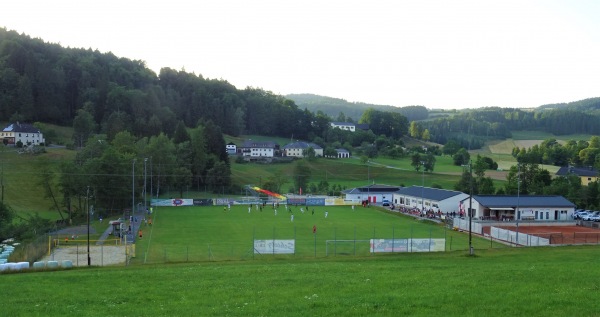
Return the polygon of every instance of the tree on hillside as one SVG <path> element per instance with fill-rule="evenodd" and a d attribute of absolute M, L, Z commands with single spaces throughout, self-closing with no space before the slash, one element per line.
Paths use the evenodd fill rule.
<path fill-rule="evenodd" d="M 429 141 L 430 139 L 430 134 L 428 129 L 424 129 L 424 130 L 421 137 L 423 141 Z"/>
<path fill-rule="evenodd" d="M 152 193 L 156 196 L 158 196 L 160 192 L 170 185 L 172 180 L 173 170 L 176 166 L 176 148 L 173 142 L 164 134 L 162 133 L 157 136 L 150 137 L 148 144 L 145 150 L 145 154 L 151 157 L 152 170 L 153 170 L 151 183 L 155 184 L 153 190 L 156 192 Z"/>
<path fill-rule="evenodd" d="M 511 166 L 509 173 L 507 175 L 507 182 L 505 186 L 505 190 L 507 194 L 513 195 L 517 194 L 517 188 L 520 194 L 527 194 L 531 195 L 536 194 L 543 194 L 545 187 L 551 185 L 552 178 L 547 170 L 540 168 L 538 164 L 528 163 L 521 163 L 516 166 Z"/>
<path fill-rule="evenodd" d="M 204 182 L 203 177 L 205 176 L 208 158 L 207 159 L 206 146 L 206 141 L 204 135 L 202 126 L 197 126 L 196 128 L 192 129 L 190 134 L 191 140 L 190 145 L 192 153 L 192 162 L 191 169 L 193 177 L 196 181 L 198 186 Z"/>
<path fill-rule="evenodd" d="M 230 166 L 224 162 L 220 161 L 215 163 L 213 167 L 207 171 L 207 177 L 209 184 L 211 184 L 213 191 L 223 190 L 231 185 L 231 177 Z"/>
<path fill-rule="evenodd" d="M 185 166 L 179 166 L 173 169 L 173 185 L 175 189 L 179 192 L 179 197 L 183 197 L 183 191 L 188 189 L 190 182 L 192 178 L 192 174 L 189 168 Z"/>
<path fill-rule="evenodd" d="M 428 152 L 425 156 L 425 157 L 421 159 L 424 159 L 424 166 L 425 172 L 433 172 L 435 165 L 436 159 L 432 152 Z"/>
<path fill-rule="evenodd" d="M 304 157 L 309 161 L 314 161 L 316 158 L 316 153 L 314 149 L 314 148 L 309 146 L 309 147 L 303 150 L 303 157 Z"/>
<path fill-rule="evenodd" d="M 460 180 L 455 184 L 454 189 L 454 190 L 459 191 L 465 193 L 471 193 L 471 189 L 473 189 L 473 195 L 477 194 L 474 177 L 473 176 L 469 167 L 463 167 L 463 172 L 462 172 Z"/>
<path fill-rule="evenodd" d="M 362 123 L 367 123 L 375 135 L 384 135 L 389 138 L 398 139 L 405 135 L 408 131 L 408 120 L 402 114 L 395 112 L 391 112 L 379 111 L 369 107 L 363 114 L 359 122 Z"/>
<path fill-rule="evenodd" d="M 301 161 L 295 166 L 293 175 L 294 185 L 297 193 L 303 187 L 305 191 L 307 190 L 307 186 L 310 181 L 311 176 L 311 172 L 310 168 L 303 162 Z"/>
<path fill-rule="evenodd" d="M 175 131 L 173 137 L 173 143 L 178 144 L 186 141 L 190 141 L 190 136 L 187 131 L 187 130 L 183 121 L 179 121 L 175 129 Z"/>
<path fill-rule="evenodd" d="M 9 206 L 0 201 L 0 241 L 4 241 L 5 239 L 12 238 L 12 232 L 11 227 L 14 216 L 14 212 L 10 208 Z"/>
<path fill-rule="evenodd" d="M 421 138 L 421 128 L 419 124 L 415 121 L 412 121 L 410 124 L 409 133 L 412 138 L 419 139 Z"/>
<path fill-rule="evenodd" d="M 411 166 L 413 166 L 418 173 L 421 169 L 422 168 L 424 168 L 424 161 L 420 154 L 419 153 L 415 153 L 411 155 Z"/>
<path fill-rule="evenodd" d="M 57 194 L 55 188 L 57 187 L 55 183 L 55 172 L 47 158 L 41 158 L 38 162 L 38 173 L 39 177 L 38 181 L 38 185 L 42 187 L 44 191 L 44 197 L 51 199 L 55 209 L 59 214 L 62 220 L 65 219 L 60 208 Z"/>
<path fill-rule="evenodd" d="M 581 178 L 574 174 L 567 174 L 569 175 L 557 177 L 552 180 L 551 185 L 544 189 L 544 194 L 551 195 L 559 195 L 563 196 L 570 201 L 574 203 L 581 208 L 583 202 Z"/>
<path fill-rule="evenodd" d="M 96 124 L 92 115 L 87 111 L 83 109 L 79 109 L 76 116 L 73 121 L 73 139 L 75 146 L 79 148 L 83 147 L 91 135 L 95 132 L 96 128 Z"/>
<path fill-rule="evenodd" d="M 453 155 L 457 153 L 461 148 L 460 144 L 455 140 L 454 139 L 450 139 L 443 147 L 443 151 L 442 149 L 443 154 L 450 155 L 452 156 Z"/>
<path fill-rule="evenodd" d="M 468 164 L 468 163 L 470 159 L 470 155 L 465 148 L 461 148 L 457 153 L 453 155 L 453 161 L 454 165 L 459 166 L 463 165 Z"/>

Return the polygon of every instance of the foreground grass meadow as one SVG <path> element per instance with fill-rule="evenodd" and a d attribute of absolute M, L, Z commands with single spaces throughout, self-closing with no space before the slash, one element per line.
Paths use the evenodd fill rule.
<path fill-rule="evenodd" d="M 223 212 L 223 207 L 160 207 L 153 214 L 154 224 L 146 229 L 143 239 L 137 242 L 137 256 L 129 266 L 95 267 L 58 271 L 0 274 L 0 286 L 3 290 L 1 315 L 8 316 L 456 316 L 599 316 L 600 302 L 593 299 L 600 289 L 600 246 L 516 248 L 493 244 L 486 240 L 474 238 L 475 256 L 468 256 L 468 236 L 431 223 L 387 212 L 380 208 L 320 207 L 303 214 L 296 209 L 294 223 L 281 206 L 276 217 L 271 207 L 250 214 L 241 206 L 234 206 L 230 212 Z M 348 248 L 336 255 L 325 255 L 325 240 L 356 234 L 357 238 L 386 237 L 393 233 L 397 239 L 407 235 L 441 237 L 455 242 L 456 250 L 434 253 L 370 254 L 364 250 L 354 256 Z M 297 255 L 265 255 L 254 257 L 248 252 L 252 245 L 252 238 L 294 238 L 295 231 Z M 318 226 L 316 256 L 314 250 L 313 224 Z M 210 244 L 214 244 L 211 258 L 208 252 Z M 328 218 L 324 217 L 324 208 L 328 209 Z M 198 248 L 201 252 L 189 252 Z"/>
<path fill-rule="evenodd" d="M 594 299 L 600 289 L 599 248 L 594 245 L 553 248 L 512 248 L 477 250 L 474 258 L 461 251 L 442 253 L 410 253 L 358 258 L 340 257 L 295 260 L 185 263 L 80 269 L 64 271 L 6 274 L 0 276 L 3 293 L 2 315 L 7 316 L 599 316 L 600 302 Z"/>

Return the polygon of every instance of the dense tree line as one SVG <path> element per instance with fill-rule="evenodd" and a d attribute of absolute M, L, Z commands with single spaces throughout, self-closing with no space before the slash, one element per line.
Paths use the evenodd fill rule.
<path fill-rule="evenodd" d="M 220 128 L 223 133 L 234 136 L 242 134 L 256 134 L 308 140 L 328 138 L 329 124 L 331 117 L 319 111 L 314 113 L 306 109 L 302 110 L 291 100 L 264 90 L 250 87 L 240 90 L 224 80 L 207 79 L 192 73 L 165 68 L 157 75 L 146 67 L 144 62 L 121 58 L 89 49 L 67 49 L 0 28 L 0 121 L 44 122 L 76 127 L 74 146 L 82 147 L 90 134 L 104 133 L 110 142 L 119 131 L 128 131 L 137 138 L 156 136 L 162 133 L 172 136 L 180 119 L 189 128 L 194 127 L 198 121 L 211 122 Z M 378 117 L 368 117 L 364 122 L 372 122 L 376 135 L 387 134 L 396 138 L 402 135 L 403 128 L 397 129 L 395 125 L 406 125 L 406 118 L 398 113 L 388 112 L 377 110 Z M 411 109 L 406 111 L 415 112 L 425 109 Z"/>
<path fill-rule="evenodd" d="M 552 109 L 542 108 L 528 111 L 520 109 L 506 108 L 484 108 L 459 112 L 451 116 L 428 121 L 420 122 L 421 130 L 428 129 L 431 141 L 443 144 L 452 139 L 467 148 L 473 149 L 480 148 L 487 139 L 502 139 L 511 137 L 510 131 L 524 130 L 549 132 L 556 135 L 577 134 L 591 134 L 596 135 L 600 134 L 600 101 L 595 102 L 589 101 L 584 106 L 578 107 Z"/>
<path fill-rule="evenodd" d="M 546 164 L 558 166 L 596 167 L 600 169 L 600 137 L 594 136 L 588 141 L 579 140 L 581 141 L 570 140 L 563 145 L 555 139 L 546 139 L 539 145 L 535 145 L 529 148 L 513 148 L 512 155 L 516 158 L 518 162 L 540 164 Z"/>
<path fill-rule="evenodd" d="M 59 197 L 60 205 L 57 209 L 69 210 L 70 216 L 82 215 L 81 211 L 86 210 L 86 202 L 89 198 L 99 210 L 120 210 L 131 205 L 133 196 L 137 202 L 144 198 L 157 197 L 166 192 L 177 192 L 179 198 L 190 188 L 194 190 L 222 192 L 231 186 L 230 168 L 225 149 L 225 143 L 220 128 L 210 121 L 200 122 L 193 128 L 188 130 L 183 128 L 183 123 L 178 124 L 175 136 L 171 138 L 162 133 L 152 137 L 137 138 L 128 131 L 118 132 L 111 141 L 104 135 L 96 134 L 90 137 L 83 148 L 78 152 L 74 160 L 62 162 L 58 171 L 45 170 L 41 175 L 48 183 L 56 185 L 48 188 L 59 188 L 59 191 L 51 196 Z"/>
<path fill-rule="evenodd" d="M 563 196 L 574 204 L 579 208 L 597 210 L 600 208 L 600 188 L 598 182 L 593 182 L 586 186 L 582 186 L 580 177 L 576 175 L 569 175 L 553 178 L 549 171 L 540 167 L 537 163 L 518 163 L 517 165 L 511 166 L 506 178 L 507 182 L 503 187 L 495 188 L 491 178 L 485 176 L 485 172 L 489 167 L 488 163 L 485 157 L 478 156 L 474 162 L 470 161 L 465 165 L 461 178 L 454 188 L 455 190 L 476 195 L 496 194 L 501 195 L 556 195 Z"/>

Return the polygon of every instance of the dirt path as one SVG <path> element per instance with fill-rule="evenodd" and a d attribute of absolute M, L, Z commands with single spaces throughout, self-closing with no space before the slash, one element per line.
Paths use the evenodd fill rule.
<path fill-rule="evenodd" d="M 90 253 L 91 265 L 96 266 L 119 265 L 124 265 L 126 261 L 125 250 L 125 246 L 121 245 L 104 245 L 100 246 L 92 245 L 90 248 Z M 73 245 L 65 246 L 61 245 L 53 250 L 51 255 L 43 257 L 40 261 L 58 261 L 59 263 L 65 260 L 70 260 L 73 264 L 73 266 L 87 266 L 87 245 Z"/>

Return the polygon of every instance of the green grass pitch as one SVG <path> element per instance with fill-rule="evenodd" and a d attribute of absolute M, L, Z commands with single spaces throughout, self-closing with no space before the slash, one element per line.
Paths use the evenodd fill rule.
<path fill-rule="evenodd" d="M 352 206 L 290 206 L 280 205 L 277 209 L 267 204 L 261 211 L 254 205 L 248 213 L 249 205 L 232 205 L 230 209 L 223 206 L 195 207 L 164 207 L 154 208 L 152 226 L 143 227 L 143 239 L 136 241 L 136 257 L 134 263 L 151 263 L 238 260 L 282 258 L 299 258 L 343 255 L 370 256 L 368 239 L 387 239 L 427 238 L 446 239 L 446 251 L 468 249 L 468 235 L 450 230 L 442 225 L 387 211 L 381 208 L 356 206 L 353 211 Z M 295 254 L 254 254 L 253 240 L 295 239 Z M 474 238 L 475 247 L 485 248 L 501 246 L 482 239 Z M 344 240 L 344 242 L 326 244 L 328 240 Z M 317 233 L 312 233 L 315 226 Z"/>

